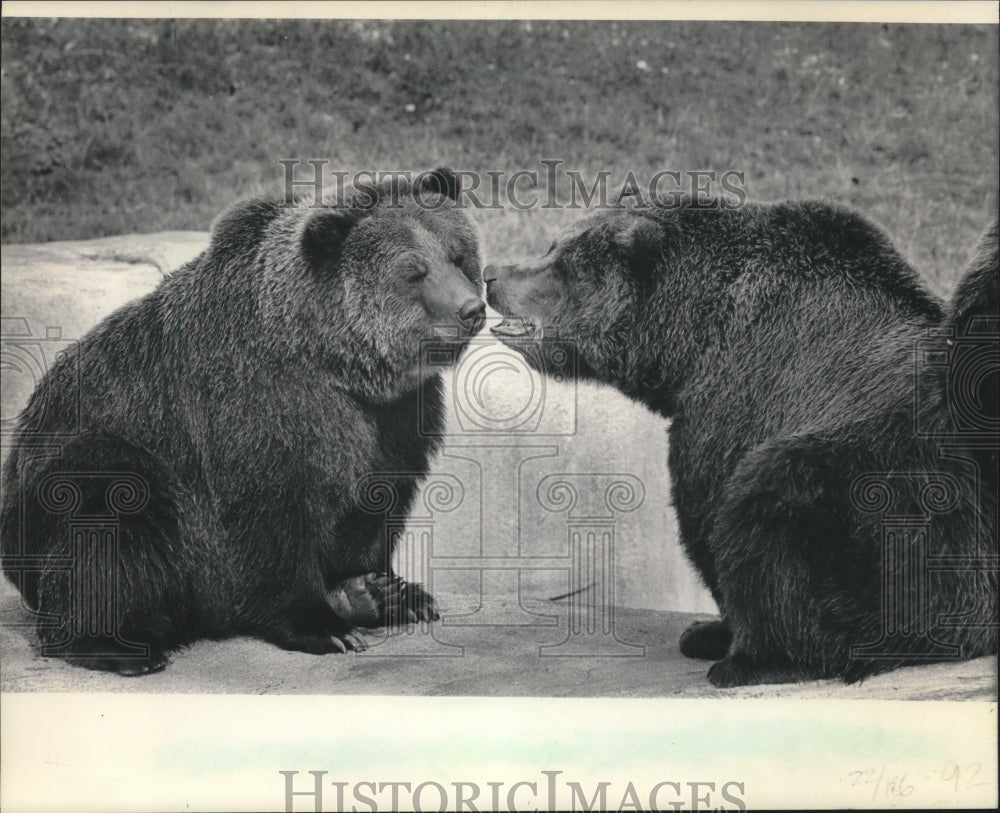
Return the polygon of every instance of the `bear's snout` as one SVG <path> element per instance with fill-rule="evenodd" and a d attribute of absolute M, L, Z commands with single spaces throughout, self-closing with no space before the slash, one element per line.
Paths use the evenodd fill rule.
<path fill-rule="evenodd" d="M 486 310 L 486 305 L 480 298 L 472 298 L 465 302 L 457 312 L 456 316 L 458 320 L 467 331 L 471 334 L 477 333 L 481 328 L 485 322 Z"/>
<path fill-rule="evenodd" d="M 490 265 L 483 268 L 483 275 L 486 291 L 486 300 L 489 305 L 495 308 L 502 309 L 497 303 L 500 298 L 498 290 L 504 283 L 504 272 L 509 270 L 510 266 Z M 509 280 L 509 275 L 505 278 Z"/>

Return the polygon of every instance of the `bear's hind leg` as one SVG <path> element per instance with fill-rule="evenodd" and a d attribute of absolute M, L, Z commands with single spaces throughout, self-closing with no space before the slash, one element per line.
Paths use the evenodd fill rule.
<path fill-rule="evenodd" d="M 852 540 L 846 525 L 849 478 L 834 468 L 837 455 L 818 437 L 800 437 L 786 441 L 774 441 L 757 448 L 742 462 L 730 482 L 728 497 L 719 512 L 711 541 L 733 639 L 727 655 L 709 669 L 709 680 L 719 687 L 788 682 L 843 676 L 849 659 L 850 642 L 868 625 L 878 609 L 878 553 L 861 541 Z M 871 597 L 871 607 L 860 605 L 865 596 Z"/>
<path fill-rule="evenodd" d="M 21 518 L 13 523 L 25 554 L 43 559 L 36 592 L 37 628 L 42 656 L 59 657 L 83 667 L 133 676 L 158 671 L 167 664 L 167 652 L 191 638 L 186 572 L 190 552 L 182 536 L 182 495 L 166 468 L 154 455 L 120 437 L 102 433 L 84 433 L 67 444 L 60 458 L 25 467 L 20 474 Z"/>

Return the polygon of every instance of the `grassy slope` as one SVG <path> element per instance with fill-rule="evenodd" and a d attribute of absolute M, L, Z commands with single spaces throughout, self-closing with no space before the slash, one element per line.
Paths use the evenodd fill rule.
<path fill-rule="evenodd" d="M 422 168 L 443 163 L 470 170 L 537 168 L 541 158 L 558 158 L 589 175 L 606 168 L 619 178 L 631 169 L 639 178 L 661 169 L 743 169 L 752 198 L 823 196 L 856 206 L 883 224 L 936 290 L 947 291 L 979 231 L 997 208 L 998 39 L 996 27 L 673 23 L 467 23 L 4 20 L 3 25 L 2 201 L 4 242 L 44 241 L 167 229 L 205 229 L 221 208 L 239 196 L 261 190 L 279 191 L 281 158 L 324 158 L 341 168 Z M 479 212 L 488 259 L 542 250 L 554 229 L 578 215 L 572 211 Z"/>

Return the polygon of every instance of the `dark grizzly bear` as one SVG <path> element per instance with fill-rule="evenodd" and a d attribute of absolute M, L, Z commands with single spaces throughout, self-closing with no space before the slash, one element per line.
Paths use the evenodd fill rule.
<path fill-rule="evenodd" d="M 965 341 L 985 347 L 970 378 L 979 382 L 997 374 L 997 261 L 995 229 L 959 290 L 951 323 L 883 233 L 854 212 L 816 202 L 761 204 L 730 210 L 687 202 L 671 210 L 643 207 L 602 212 L 571 227 L 540 260 L 486 269 L 487 301 L 506 317 L 493 333 L 549 372 L 573 364 L 580 376 L 611 384 L 671 420 L 669 466 L 682 543 L 719 605 L 721 620 L 689 627 L 679 643 L 684 655 L 719 661 L 709 669 L 710 682 L 722 687 L 836 677 L 850 681 L 903 665 L 997 653 L 996 400 L 958 392 L 944 360 Z M 980 423 L 959 426 L 956 403 Z"/>
<path fill-rule="evenodd" d="M 454 172 L 438 170 L 411 184 L 402 180 L 347 192 L 346 198 L 322 209 L 264 199 L 237 204 L 219 220 L 206 252 L 169 276 L 150 294 L 110 315 L 49 370 L 24 411 L 5 470 L 1 524 L 4 573 L 18 586 L 27 605 L 38 613 L 38 632 L 44 653 L 62 655 L 78 665 L 136 675 L 164 667 L 169 650 L 202 637 L 255 636 L 287 649 L 324 653 L 364 647 L 356 627 L 438 618 L 433 599 L 419 585 L 406 583 L 390 571 L 383 515 L 369 513 L 360 502 L 359 483 L 367 474 L 390 472 L 400 505 L 409 506 L 438 441 L 417 427 L 440 426 L 445 416 L 439 379 L 420 363 L 420 341 L 429 338 L 462 344 L 482 325 L 481 270 L 475 234 L 467 216 L 454 205 L 458 191 Z M 117 540 L 112 547 L 74 537 L 74 520 L 105 515 L 117 510 Z"/>

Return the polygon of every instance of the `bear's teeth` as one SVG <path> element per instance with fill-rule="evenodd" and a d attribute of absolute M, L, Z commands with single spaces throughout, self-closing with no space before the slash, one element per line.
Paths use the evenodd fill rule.
<path fill-rule="evenodd" d="M 491 332 L 495 335 L 514 338 L 527 336 L 533 334 L 535 330 L 535 325 L 531 322 L 520 317 L 512 316 L 508 316 L 499 324 L 491 327 Z"/>

